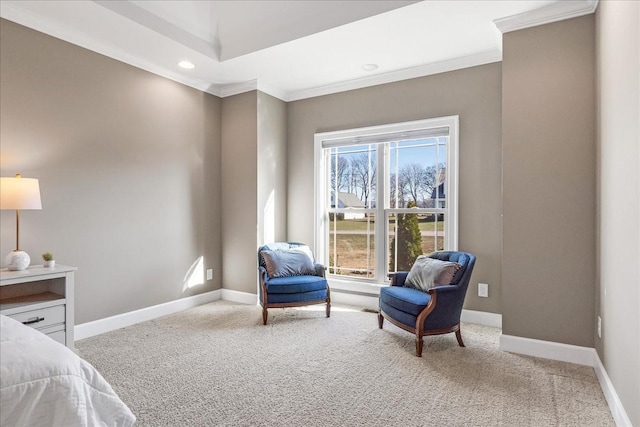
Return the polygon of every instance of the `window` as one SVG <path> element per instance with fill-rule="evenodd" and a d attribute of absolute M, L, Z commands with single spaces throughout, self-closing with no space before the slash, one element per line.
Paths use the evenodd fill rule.
<path fill-rule="evenodd" d="M 329 279 L 335 280 L 346 279 L 351 283 L 382 284 L 388 280 L 388 273 L 410 269 L 417 255 L 438 250 L 457 250 L 457 140 L 458 116 L 315 134 L 316 188 L 316 255 L 328 268 Z"/>

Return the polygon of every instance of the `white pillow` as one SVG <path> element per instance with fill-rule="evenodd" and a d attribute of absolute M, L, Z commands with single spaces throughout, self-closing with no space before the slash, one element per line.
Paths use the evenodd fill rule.
<path fill-rule="evenodd" d="M 419 255 L 406 278 L 405 286 L 411 287 L 425 291 L 439 285 L 449 285 L 451 282 L 457 270 L 462 266 L 458 263 L 438 260 L 424 255 Z"/>
<path fill-rule="evenodd" d="M 315 268 L 312 259 L 304 250 L 295 250 L 278 250 L 274 251 L 268 250 L 263 250 L 262 253 L 266 266 L 267 273 L 270 278 L 303 275 L 315 275 Z"/>

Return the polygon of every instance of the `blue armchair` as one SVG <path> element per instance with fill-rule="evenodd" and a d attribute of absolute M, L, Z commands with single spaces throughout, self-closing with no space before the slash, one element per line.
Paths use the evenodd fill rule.
<path fill-rule="evenodd" d="M 326 317 L 330 317 L 330 290 L 325 275 L 326 266 L 315 262 L 312 253 L 308 246 L 301 243 L 291 242 L 275 242 L 260 247 L 258 251 L 258 261 L 260 288 L 260 301 L 262 308 L 263 325 L 267 325 L 268 309 L 311 305 L 316 304 L 326 304 Z"/>
<path fill-rule="evenodd" d="M 465 347 L 460 332 L 460 318 L 463 305 L 476 257 L 470 253 L 453 251 L 442 251 L 433 253 L 428 256 L 443 261 L 458 262 L 461 266 L 454 275 L 450 285 L 433 287 L 426 292 L 405 285 L 408 272 L 398 272 L 390 274 L 391 286 L 381 288 L 379 300 L 380 310 L 378 316 L 379 329 L 383 328 L 384 319 L 388 320 L 395 325 L 416 335 L 416 355 L 421 358 L 423 345 L 423 336 L 455 332 L 457 340 L 460 346 Z"/>

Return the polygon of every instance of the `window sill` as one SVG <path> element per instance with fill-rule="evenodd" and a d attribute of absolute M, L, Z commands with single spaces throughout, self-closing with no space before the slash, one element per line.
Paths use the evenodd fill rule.
<path fill-rule="evenodd" d="M 379 296 L 380 290 L 383 287 L 390 286 L 387 284 L 364 282 L 347 279 L 337 279 L 332 277 L 328 277 L 327 280 L 331 289 L 334 290 L 348 291 L 353 292 L 375 296 Z"/>

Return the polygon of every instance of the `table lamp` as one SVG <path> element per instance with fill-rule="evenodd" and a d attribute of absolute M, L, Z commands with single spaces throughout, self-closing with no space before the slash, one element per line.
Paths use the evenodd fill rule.
<path fill-rule="evenodd" d="M 37 210 L 42 209 L 40 195 L 38 179 L 28 178 L 22 178 L 19 173 L 14 177 L 0 177 L 0 209 L 5 210 L 12 209 L 16 209 L 16 249 L 9 253 L 5 259 L 6 266 L 10 270 L 16 271 L 26 269 L 30 263 L 30 258 L 27 253 L 19 249 L 19 224 L 20 210 L 28 209 Z"/>

